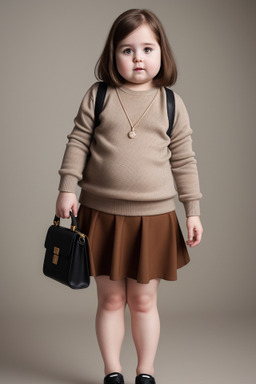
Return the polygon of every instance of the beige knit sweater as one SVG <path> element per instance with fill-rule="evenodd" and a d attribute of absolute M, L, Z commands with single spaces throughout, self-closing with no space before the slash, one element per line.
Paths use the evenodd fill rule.
<path fill-rule="evenodd" d="M 200 190 L 195 155 L 192 149 L 191 130 L 188 114 L 181 98 L 175 92 L 175 114 L 174 125 L 171 137 L 167 136 L 168 122 L 166 106 L 166 94 L 164 88 L 160 88 L 152 105 L 137 127 L 136 132 L 136 138 L 130 140 L 127 135 L 130 130 L 130 125 L 121 105 L 114 88 L 108 87 L 103 108 L 100 117 L 101 123 L 94 131 L 94 110 L 97 87 L 96 82 L 88 91 L 82 101 L 75 122 L 75 126 L 68 138 L 69 139 L 59 173 L 61 177 L 59 191 L 76 192 L 77 183 L 81 188 L 80 203 L 94 209 L 109 213 L 129 216 L 162 214 L 175 209 L 174 198 L 177 193 L 180 201 L 184 204 L 186 216 L 199 215 L 199 200 L 202 196 Z M 122 86 L 119 90 L 120 97 L 131 120 L 135 124 L 141 116 L 157 92 L 156 88 L 145 91 L 134 91 Z"/>

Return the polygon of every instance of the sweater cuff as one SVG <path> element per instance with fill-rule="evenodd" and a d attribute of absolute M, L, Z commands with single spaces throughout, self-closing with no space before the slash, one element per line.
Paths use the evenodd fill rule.
<path fill-rule="evenodd" d="M 65 192 L 76 193 L 76 188 L 78 181 L 78 180 L 76 177 L 68 175 L 66 175 L 61 177 L 58 190 L 62 192 Z"/>
<path fill-rule="evenodd" d="M 185 210 L 186 214 L 186 217 L 193 216 L 200 216 L 200 207 L 199 200 L 194 200 L 192 201 L 188 201 L 183 203 L 184 205 Z"/>

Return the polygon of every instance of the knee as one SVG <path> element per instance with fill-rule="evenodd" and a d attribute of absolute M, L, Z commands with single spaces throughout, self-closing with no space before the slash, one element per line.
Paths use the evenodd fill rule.
<path fill-rule="evenodd" d="M 156 296 L 154 295 L 145 294 L 141 295 L 135 295 L 129 295 L 127 299 L 128 305 L 131 311 L 139 312 L 144 313 L 150 312 L 156 305 Z"/>
<path fill-rule="evenodd" d="M 101 308 L 102 309 L 109 311 L 116 311 L 121 309 L 125 307 L 126 303 L 126 299 L 125 295 L 116 293 L 111 293 L 113 294 L 103 295 L 100 297 L 99 298 L 99 305 Z"/>

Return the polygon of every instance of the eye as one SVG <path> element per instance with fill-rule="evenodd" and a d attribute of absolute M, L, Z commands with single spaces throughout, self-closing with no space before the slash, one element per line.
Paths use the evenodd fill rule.
<path fill-rule="evenodd" d="M 124 49 L 123 53 L 127 55 L 131 54 L 132 52 L 133 51 L 129 48 L 125 48 L 127 49 Z"/>
<path fill-rule="evenodd" d="M 144 49 L 145 53 L 149 53 L 152 52 L 152 48 L 150 47 L 145 47 Z"/>

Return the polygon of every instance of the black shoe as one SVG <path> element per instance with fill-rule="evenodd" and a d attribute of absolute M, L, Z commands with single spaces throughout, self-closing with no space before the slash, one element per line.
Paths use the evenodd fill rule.
<path fill-rule="evenodd" d="M 135 384 L 156 384 L 155 381 L 154 377 L 150 375 L 146 374 L 141 374 L 137 376 L 135 380 Z"/>
<path fill-rule="evenodd" d="M 104 384 L 124 384 L 124 380 L 123 375 L 117 372 L 114 372 L 108 375 L 104 378 Z"/>

